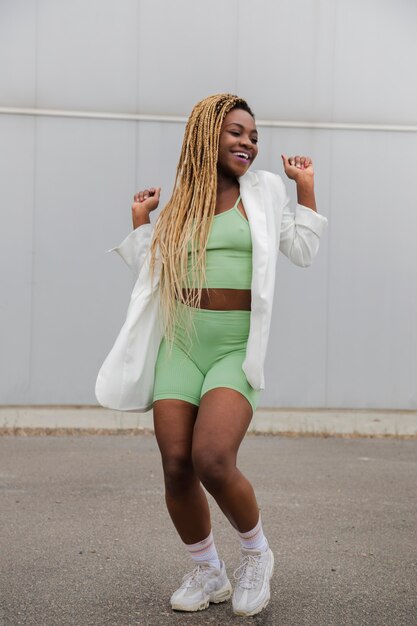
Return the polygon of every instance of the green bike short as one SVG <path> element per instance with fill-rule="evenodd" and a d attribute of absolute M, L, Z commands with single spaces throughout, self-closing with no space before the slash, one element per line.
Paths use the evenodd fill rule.
<path fill-rule="evenodd" d="M 180 309 L 180 319 L 174 330 L 174 341 L 171 353 L 169 351 L 166 340 L 162 338 L 156 362 L 153 400 L 166 399 L 180 399 L 199 406 L 201 397 L 208 391 L 220 387 L 231 388 L 241 393 L 248 401 L 255 412 L 260 392 L 253 389 L 247 380 L 242 367 L 245 356 L 250 323 L 250 311 L 233 310 L 229 311 L 219 311 L 196 308 L 192 309 L 194 331 L 191 327 L 191 337 L 187 336 L 184 324 L 181 320 L 181 307 L 184 311 L 191 308 L 178 302 Z"/>

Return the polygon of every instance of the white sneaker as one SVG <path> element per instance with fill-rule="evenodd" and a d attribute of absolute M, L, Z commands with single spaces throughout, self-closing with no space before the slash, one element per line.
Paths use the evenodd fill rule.
<path fill-rule="evenodd" d="M 173 610 L 186 611 L 198 611 L 208 608 L 210 602 L 215 603 L 220 603 L 229 599 L 232 594 L 232 587 L 227 575 L 224 563 L 221 560 L 221 569 L 215 568 L 206 562 L 202 562 L 196 565 L 194 569 L 183 577 L 183 581 L 179 589 L 172 594 L 170 601 Z"/>
<path fill-rule="evenodd" d="M 234 613 L 241 616 L 252 616 L 258 613 L 266 607 L 270 599 L 270 578 L 272 577 L 274 565 L 274 557 L 272 552 L 268 547 L 268 551 L 263 552 L 256 550 L 242 549 L 242 557 L 240 566 L 234 571 L 234 577 L 237 582 L 233 595 L 232 605 Z"/>

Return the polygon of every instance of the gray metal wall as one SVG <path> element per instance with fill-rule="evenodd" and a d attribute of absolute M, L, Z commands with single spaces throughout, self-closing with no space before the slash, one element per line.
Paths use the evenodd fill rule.
<path fill-rule="evenodd" d="M 412 70 L 417 54 L 417 4 L 412 0 L 255 0 L 166 1 L 160 0 L 0 0 L 0 201 L 1 215 L 0 234 L 0 399 L 1 403 L 93 404 L 95 376 L 124 319 L 131 286 L 129 272 L 115 255 L 105 255 L 105 250 L 118 243 L 130 229 L 130 203 L 134 191 L 146 185 L 162 185 L 164 202 L 169 197 L 184 128 L 181 122 L 131 121 L 6 113 L 4 107 L 187 116 L 196 100 L 214 92 L 231 91 L 246 97 L 260 120 L 416 125 L 417 83 Z M 317 261 L 307 271 L 292 266 L 284 257 L 280 258 L 274 317 L 266 366 L 267 387 L 260 406 L 398 408 L 417 408 L 417 205 L 414 184 L 416 126 L 406 132 L 378 129 L 273 128 L 261 127 L 258 167 L 281 173 L 280 152 L 311 154 L 315 160 L 319 209 L 330 221 Z"/>

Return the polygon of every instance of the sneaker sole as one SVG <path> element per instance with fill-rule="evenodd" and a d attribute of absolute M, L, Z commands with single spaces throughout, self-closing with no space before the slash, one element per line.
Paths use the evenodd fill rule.
<path fill-rule="evenodd" d="M 252 611 L 247 612 L 242 610 L 237 610 L 233 609 L 234 614 L 240 616 L 244 616 L 246 617 L 253 616 L 259 613 L 269 604 L 270 598 L 270 590 L 263 603 L 257 607 Z M 269 580 L 271 579 L 274 571 L 274 556 L 272 552 L 271 553 L 272 557 L 270 567 L 269 576 Z"/>
<path fill-rule="evenodd" d="M 223 588 L 215 592 L 210 595 L 210 603 L 221 603 L 228 600 L 232 595 L 233 591 L 232 586 L 229 579 Z"/>
<path fill-rule="evenodd" d="M 218 604 L 228 600 L 232 595 L 232 587 L 230 581 L 228 581 L 221 589 L 214 592 L 209 595 L 203 600 L 199 603 L 192 605 L 171 604 L 172 609 L 177 611 L 190 612 L 195 612 L 207 609 L 210 603 L 214 603 Z"/>

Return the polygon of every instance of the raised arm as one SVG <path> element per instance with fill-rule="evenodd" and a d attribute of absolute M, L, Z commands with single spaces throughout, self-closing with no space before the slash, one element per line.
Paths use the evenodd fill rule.
<path fill-rule="evenodd" d="M 135 229 L 142 225 L 150 223 L 150 213 L 157 208 L 159 204 L 161 188 L 151 188 L 137 192 L 134 196 L 134 202 L 132 205 L 132 216 L 133 228 Z"/>
<path fill-rule="evenodd" d="M 317 212 L 317 208 L 315 199 L 314 184 L 314 173 L 313 164 L 311 158 L 304 156 L 287 157 L 282 155 L 284 170 L 289 179 L 295 180 L 297 191 L 297 198 L 298 204 L 305 206 Z"/>
<path fill-rule="evenodd" d="M 121 244 L 110 250 L 117 252 L 130 268 L 136 278 L 137 278 L 144 262 L 147 253 L 149 249 L 152 236 L 152 227 L 150 221 L 150 212 L 156 209 L 159 204 L 160 194 L 161 188 L 150 188 L 136 193 L 134 197 L 134 201 L 132 205 L 132 215 L 133 231 L 123 240 Z"/>
<path fill-rule="evenodd" d="M 307 267 L 311 264 L 318 250 L 320 237 L 327 224 L 327 218 L 317 214 L 314 186 L 314 172 L 312 160 L 308 157 L 303 156 L 287 157 L 282 155 L 283 164 L 286 175 L 296 183 L 297 193 L 297 204 L 295 214 L 290 210 L 289 199 L 287 195 L 283 210 L 280 237 L 280 250 L 294 263 L 302 267 Z"/>

